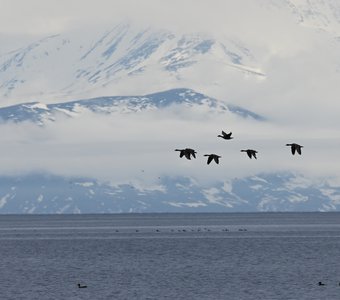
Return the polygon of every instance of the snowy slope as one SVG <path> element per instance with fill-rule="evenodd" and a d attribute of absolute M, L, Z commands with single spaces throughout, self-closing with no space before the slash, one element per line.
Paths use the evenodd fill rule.
<path fill-rule="evenodd" d="M 237 179 L 226 182 L 218 182 L 211 186 L 203 187 L 193 179 L 184 177 L 176 178 L 166 177 L 158 179 L 158 185 L 151 188 L 143 188 L 129 184 L 122 184 L 114 186 L 96 181 L 90 178 L 68 178 L 56 176 L 39 174 L 16 177 L 0 177 L 0 213 L 100 213 L 141 212 L 202 212 L 279 211 L 332 211 L 340 209 L 340 188 L 333 186 L 326 182 L 316 186 L 313 181 L 298 174 L 286 173 L 261 175 Z"/>
<path fill-rule="evenodd" d="M 315 123 L 315 115 L 307 116 L 316 101 L 307 97 L 314 93 L 320 98 L 321 108 L 335 100 L 327 94 L 324 100 L 324 91 L 334 89 L 340 73 L 340 4 L 339 0 L 253 0 L 251 13 L 244 9 L 238 12 L 235 24 L 209 32 L 181 32 L 163 28 L 143 27 L 128 23 L 113 24 L 104 31 L 95 29 L 89 32 L 63 32 L 40 38 L 7 53 L 0 53 L 0 123 L 30 121 L 40 125 L 65 119 L 88 113 L 113 116 L 166 109 L 174 105 L 182 107 L 199 107 L 205 112 L 227 113 L 241 117 L 239 125 L 246 119 L 260 121 L 266 119 L 243 106 L 230 105 L 228 101 L 262 102 L 262 108 L 268 107 L 270 102 L 279 116 L 283 101 L 291 94 L 296 114 L 300 120 L 299 105 L 295 106 L 295 101 L 304 100 L 309 105 L 307 110 L 302 104 L 305 127 Z M 96 178 L 74 178 L 29 174 L 29 171 L 45 170 L 46 162 L 38 157 L 32 164 L 41 162 L 40 166 L 27 166 L 27 175 L 12 177 L 3 175 L 0 179 L 0 213 L 44 213 L 180 211 L 197 211 L 338 210 L 340 203 L 340 188 L 321 180 L 313 182 L 298 174 L 288 173 L 273 173 L 218 182 L 203 187 L 190 177 L 161 177 L 156 188 L 145 189 L 129 184 L 111 185 L 98 182 Z M 24 136 L 27 132 L 18 125 L 13 132 L 11 126 L 7 126 L 3 133 L 15 136 L 3 149 L 3 163 L 17 155 L 26 158 L 35 153 L 29 145 L 46 146 L 33 139 L 27 143 L 16 143 L 15 135 L 20 131 Z M 295 84 L 305 89 L 304 82 L 311 84 L 305 90 L 310 90 L 310 94 L 297 94 Z M 327 88 L 318 93 L 317 85 L 320 78 L 328 78 L 322 81 Z M 268 122 L 268 139 L 277 134 L 270 131 L 275 122 Z M 336 128 L 332 130 L 328 136 L 333 142 Z M 85 155 L 81 163 L 86 164 L 91 157 Z M 266 109 L 262 110 L 268 119 L 273 120 Z M 305 145 L 306 152 L 312 153 L 312 146 Z M 293 161 L 302 164 L 306 157 L 305 152 L 300 161 Z M 28 134 L 22 141 L 27 141 L 32 137 Z M 258 92 L 257 97 L 252 98 L 252 92 Z M 289 116 L 282 124 L 291 120 L 290 111 Z M 328 130 L 327 124 L 317 121 Z M 305 136 L 294 130 L 294 135 Z M 43 132 L 46 127 L 36 127 Z M 227 95 L 226 99 L 215 95 Z M 261 122 L 249 122 L 249 126 Z M 15 160 L 8 169 L 14 168 Z M 317 156 L 320 165 L 324 162 Z M 89 136 L 88 145 L 93 144 Z"/>
<path fill-rule="evenodd" d="M 276 54 L 280 57 L 280 46 L 290 47 L 290 40 L 283 37 L 280 41 L 281 32 L 266 26 L 257 28 L 255 23 L 254 30 L 262 30 L 260 34 L 253 32 L 251 26 L 242 32 L 232 26 L 217 30 L 220 34 L 214 33 L 187 32 L 179 33 L 164 29 L 137 26 L 129 23 L 119 23 L 104 31 L 72 32 L 48 36 L 5 54 L 0 55 L 0 95 L 4 97 L 1 104 L 9 101 L 13 104 L 32 98 L 51 102 L 54 96 L 66 100 L 100 96 L 106 94 L 131 94 L 131 90 L 140 94 L 183 86 L 197 89 L 201 86 L 209 86 L 214 85 L 222 87 L 227 84 L 225 77 L 238 75 L 260 79 L 267 78 L 266 64 L 269 56 Z M 279 19 L 283 24 L 287 24 L 287 30 L 310 33 L 317 33 L 311 37 L 310 44 L 316 43 L 321 37 L 332 47 L 339 48 L 340 24 L 340 3 L 336 0 L 259 0 L 253 3 L 254 14 L 259 20 L 272 19 Z M 240 14 L 240 18 L 248 16 L 246 12 Z M 273 32 L 278 40 L 273 43 Z"/>
<path fill-rule="evenodd" d="M 335 0 L 329 0 L 325 1 L 321 0 L 289 0 L 291 1 L 286 1 L 290 8 L 292 13 L 296 16 L 300 23 L 304 26 L 320 30 L 324 30 L 336 36 L 340 35 L 340 5 L 339 1 Z M 281 1 L 276 1 L 277 4 Z"/>
<path fill-rule="evenodd" d="M 89 111 L 101 114 L 111 114 L 134 113 L 141 111 L 161 109 L 175 105 L 179 105 L 184 107 L 201 106 L 207 111 L 215 111 L 221 113 L 229 112 L 245 118 L 249 117 L 258 120 L 264 120 L 264 118 L 252 112 L 240 107 L 230 105 L 189 89 L 175 89 L 143 96 L 123 96 L 105 97 L 54 104 L 45 104 L 37 102 L 31 103 L 25 103 L 13 106 L 0 108 L 0 121 L 5 122 L 11 121 L 16 122 L 31 121 L 41 125 L 48 120 L 55 121 L 57 117 L 61 115 L 70 117 L 78 115 L 85 111 Z"/>
<path fill-rule="evenodd" d="M 138 29 L 129 24 L 120 24 L 98 36 L 91 36 L 86 39 L 79 38 L 78 36 L 70 37 L 61 34 L 47 37 L 0 57 L 0 94 L 11 99 L 26 97 L 39 97 L 43 95 L 68 97 L 68 99 L 83 97 L 87 94 L 101 94 L 104 88 L 112 95 L 116 87 L 128 80 L 131 84 L 135 84 L 135 79 L 146 80 L 150 89 L 163 83 L 164 89 L 178 85 L 183 86 L 180 82 L 187 76 L 181 71 L 193 70 L 204 62 L 219 64 L 222 69 L 236 70 L 261 77 L 265 76 L 259 71 L 256 59 L 247 46 L 235 38 L 220 41 L 208 35 L 196 33 L 188 34 L 176 34 L 163 30 L 156 30 L 148 28 Z"/>

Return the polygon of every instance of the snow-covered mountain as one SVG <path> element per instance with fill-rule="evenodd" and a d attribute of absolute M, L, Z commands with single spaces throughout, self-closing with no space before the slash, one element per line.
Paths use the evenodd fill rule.
<path fill-rule="evenodd" d="M 85 34 L 73 33 L 65 33 L 48 36 L 15 50 L 0 55 L 0 95 L 11 100 L 12 104 L 23 102 L 25 98 L 53 99 L 53 97 L 63 97 L 67 100 L 99 96 L 106 94 L 130 94 L 138 90 L 140 94 L 184 86 L 199 90 L 200 86 L 206 87 L 213 85 L 222 87 L 227 84 L 226 78 L 239 74 L 259 79 L 267 78 L 267 59 L 276 53 L 280 57 L 280 47 L 289 48 L 291 41 L 283 36 L 281 40 L 279 31 L 276 36 L 281 45 L 273 44 L 273 33 L 270 27 L 254 24 L 254 30 L 262 30 L 260 34 L 252 32 L 252 28 L 238 32 L 238 27 L 223 28 L 222 34 L 198 32 L 179 33 L 166 29 L 156 29 L 152 27 L 142 27 L 127 23 L 120 23 L 103 32 L 93 30 Z M 332 47 L 339 48 L 340 24 L 340 3 L 335 0 L 273 0 L 267 1 L 259 0 L 253 2 L 254 15 L 262 21 L 279 19 L 293 32 L 316 33 L 311 38 L 311 44 L 321 39 Z M 242 18 L 248 16 L 244 11 L 237 12 Z M 338 60 L 334 65 L 340 65 Z"/>
<path fill-rule="evenodd" d="M 205 187 L 200 185 L 193 178 L 175 178 L 167 177 L 158 179 L 158 184 L 152 188 L 145 188 L 132 184 L 123 184 L 114 186 L 99 182 L 94 179 L 84 178 L 68 178 L 57 176 L 39 174 L 16 177 L 0 177 L 0 213 L 94 213 L 149 212 L 231 212 L 254 211 L 334 211 L 340 209 L 340 188 L 333 186 L 326 182 L 316 185 L 313 181 L 298 174 L 285 173 L 277 174 L 262 174 L 255 176 L 223 182 L 217 182 L 213 186 Z"/>
<path fill-rule="evenodd" d="M 233 10 L 225 12 L 230 24 L 213 28 L 205 19 L 199 20 L 206 25 L 206 30 L 173 30 L 169 28 L 114 21 L 106 30 L 92 28 L 88 31 L 65 31 L 42 37 L 9 52 L 0 52 L 0 131 L 7 138 L 3 140 L 0 185 L 0 213 L 148 212 L 161 211 L 197 211 L 338 210 L 340 203 L 340 187 L 323 180 L 310 180 L 299 173 L 270 172 L 211 183 L 204 186 L 193 179 L 192 172 L 198 171 L 218 179 L 225 171 L 230 176 L 243 168 L 254 174 L 255 168 L 274 169 L 277 163 L 286 164 L 289 170 L 296 166 L 305 171 L 303 159 L 326 171 L 333 169 L 332 152 L 337 146 L 336 98 L 340 73 L 340 2 L 336 0 L 249 0 L 247 10 L 237 1 L 227 2 Z M 225 169 L 204 169 L 193 161 L 179 160 L 174 164 L 168 150 L 182 144 L 201 147 L 198 151 L 219 151 L 223 153 Z M 139 171 L 143 164 L 156 169 L 161 175 L 156 186 L 128 184 L 124 175 Z M 277 159 L 287 138 L 303 140 L 307 155 Z M 249 147 L 260 147 L 265 159 L 238 166 L 239 147 L 248 147 L 249 140 Z M 216 136 L 224 128 L 236 131 L 235 144 L 217 143 Z M 101 179 L 122 174 L 124 184 L 107 184 Z M 93 170 L 104 173 L 104 165 L 107 170 L 114 166 L 114 170 L 100 179 L 87 175 Z M 127 119 L 141 112 L 151 113 L 144 118 Z M 190 113 L 201 115 L 190 123 Z M 12 177 L 5 172 L 26 175 Z M 91 127 L 99 125 L 99 129 L 88 132 Z M 331 149 L 328 162 L 328 152 L 319 145 Z M 308 132 L 309 128 L 315 128 L 313 135 Z M 313 154 L 313 146 L 320 155 Z"/>
<path fill-rule="evenodd" d="M 219 113 L 232 113 L 244 118 L 252 118 L 259 121 L 265 119 L 262 116 L 243 108 L 225 103 L 189 89 L 175 89 L 143 96 L 123 96 L 105 97 L 52 104 L 45 104 L 40 102 L 26 103 L 0 108 L 0 121 L 5 122 L 11 121 L 16 122 L 30 121 L 42 125 L 47 121 L 55 121 L 58 116 L 74 117 L 85 111 L 89 111 L 100 114 L 121 114 L 162 109 L 176 105 L 183 107 L 200 107 L 207 112 L 212 111 Z"/>
<path fill-rule="evenodd" d="M 141 80 L 141 76 L 151 88 L 156 86 L 167 87 L 179 85 L 183 76 L 182 71 L 190 69 L 204 62 L 209 61 L 213 64 L 221 64 L 221 68 L 230 68 L 257 76 L 264 76 L 258 68 L 256 59 L 249 49 L 238 40 L 219 41 L 210 36 L 199 34 L 192 34 L 176 35 L 168 31 L 159 31 L 148 28 L 140 30 L 128 24 L 120 24 L 98 37 L 88 37 L 83 41 L 76 37 L 71 38 L 64 35 L 56 35 L 47 37 L 0 57 L 0 92 L 2 96 L 13 98 L 17 97 L 21 98 L 25 94 L 34 97 L 40 97 L 44 95 L 72 98 L 77 98 L 81 95 L 100 93 L 104 90 L 114 93 L 116 86 L 122 83 L 136 84 L 135 79 Z"/>
<path fill-rule="evenodd" d="M 336 36 L 340 34 L 340 3 L 336 0 L 329 0 L 325 1 L 321 0 L 293 0 L 279 1 L 272 1 L 272 5 L 281 8 L 288 7 L 293 15 L 294 15 L 300 24 L 307 27 L 326 31 Z"/>

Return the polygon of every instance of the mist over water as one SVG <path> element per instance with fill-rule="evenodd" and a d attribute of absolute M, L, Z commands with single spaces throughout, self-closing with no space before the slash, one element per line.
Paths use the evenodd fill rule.
<path fill-rule="evenodd" d="M 337 259 L 340 242 L 340 222 L 339 213 L 232 213 L 228 214 L 133 214 L 111 215 L 23 215 L 4 215 L 0 217 L 0 278 L 3 299 L 268 299 L 336 299 L 340 291 L 340 264 Z M 77 283 L 88 285 L 86 289 L 78 289 Z M 325 282 L 325 286 L 317 286 L 319 281 Z"/>

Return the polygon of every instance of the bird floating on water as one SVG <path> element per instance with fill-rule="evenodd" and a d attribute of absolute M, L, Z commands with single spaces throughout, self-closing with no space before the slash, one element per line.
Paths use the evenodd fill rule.
<path fill-rule="evenodd" d="M 184 155 L 188 160 L 191 160 L 191 156 L 194 156 L 192 157 L 196 158 L 196 155 L 194 154 L 198 153 L 194 150 L 190 148 L 186 148 L 184 149 L 175 149 L 175 151 L 179 151 L 180 153 L 180 155 L 181 159 Z"/>
<path fill-rule="evenodd" d="M 252 159 L 253 156 L 256 160 L 257 159 L 256 154 L 257 153 L 259 153 L 255 150 L 249 149 L 245 150 L 241 150 L 241 152 L 246 152 L 249 158 Z"/>
<path fill-rule="evenodd" d="M 228 133 L 228 134 L 222 130 L 222 135 L 219 135 L 217 136 L 227 140 L 233 139 L 233 137 L 231 137 L 232 133 L 233 132 Z"/>
<path fill-rule="evenodd" d="M 203 156 L 208 156 L 207 164 L 209 165 L 213 159 L 215 161 L 217 165 L 218 163 L 219 165 L 219 158 L 221 158 L 221 156 L 214 154 L 206 154 Z"/>
<path fill-rule="evenodd" d="M 320 286 L 325 286 L 326 284 L 322 282 L 319 281 L 318 284 Z"/>
<path fill-rule="evenodd" d="M 300 156 L 301 154 L 301 148 L 304 147 L 300 145 L 295 143 L 290 143 L 292 144 L 286 144 L 286 146 L 290 146 L 291 147 L 291 151 L 294 156 L 296 151 Z"/>
<path fill-rule="evenodd" d="M 81 285 L 80 283 L 76 284 L 78 285 L 78 288 L 87 288 L 87 286 L 85 285 Z"/>

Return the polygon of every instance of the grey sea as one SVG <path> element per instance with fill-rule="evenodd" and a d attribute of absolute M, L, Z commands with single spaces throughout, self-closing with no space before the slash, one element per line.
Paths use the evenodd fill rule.
<path fill-rule="evenodd" d="M 333 300 L 340 298 L 340 213 L 231 213 L 227 214 L 136 214 L 88 215 L 0 215 L 0 299 L 199 299 L 252 299 L 284 299 Z M 78 289 L 77 283 L 88 287 Z M 323 282 L 325 286 L 319 286 L 317 282 Z"/>

